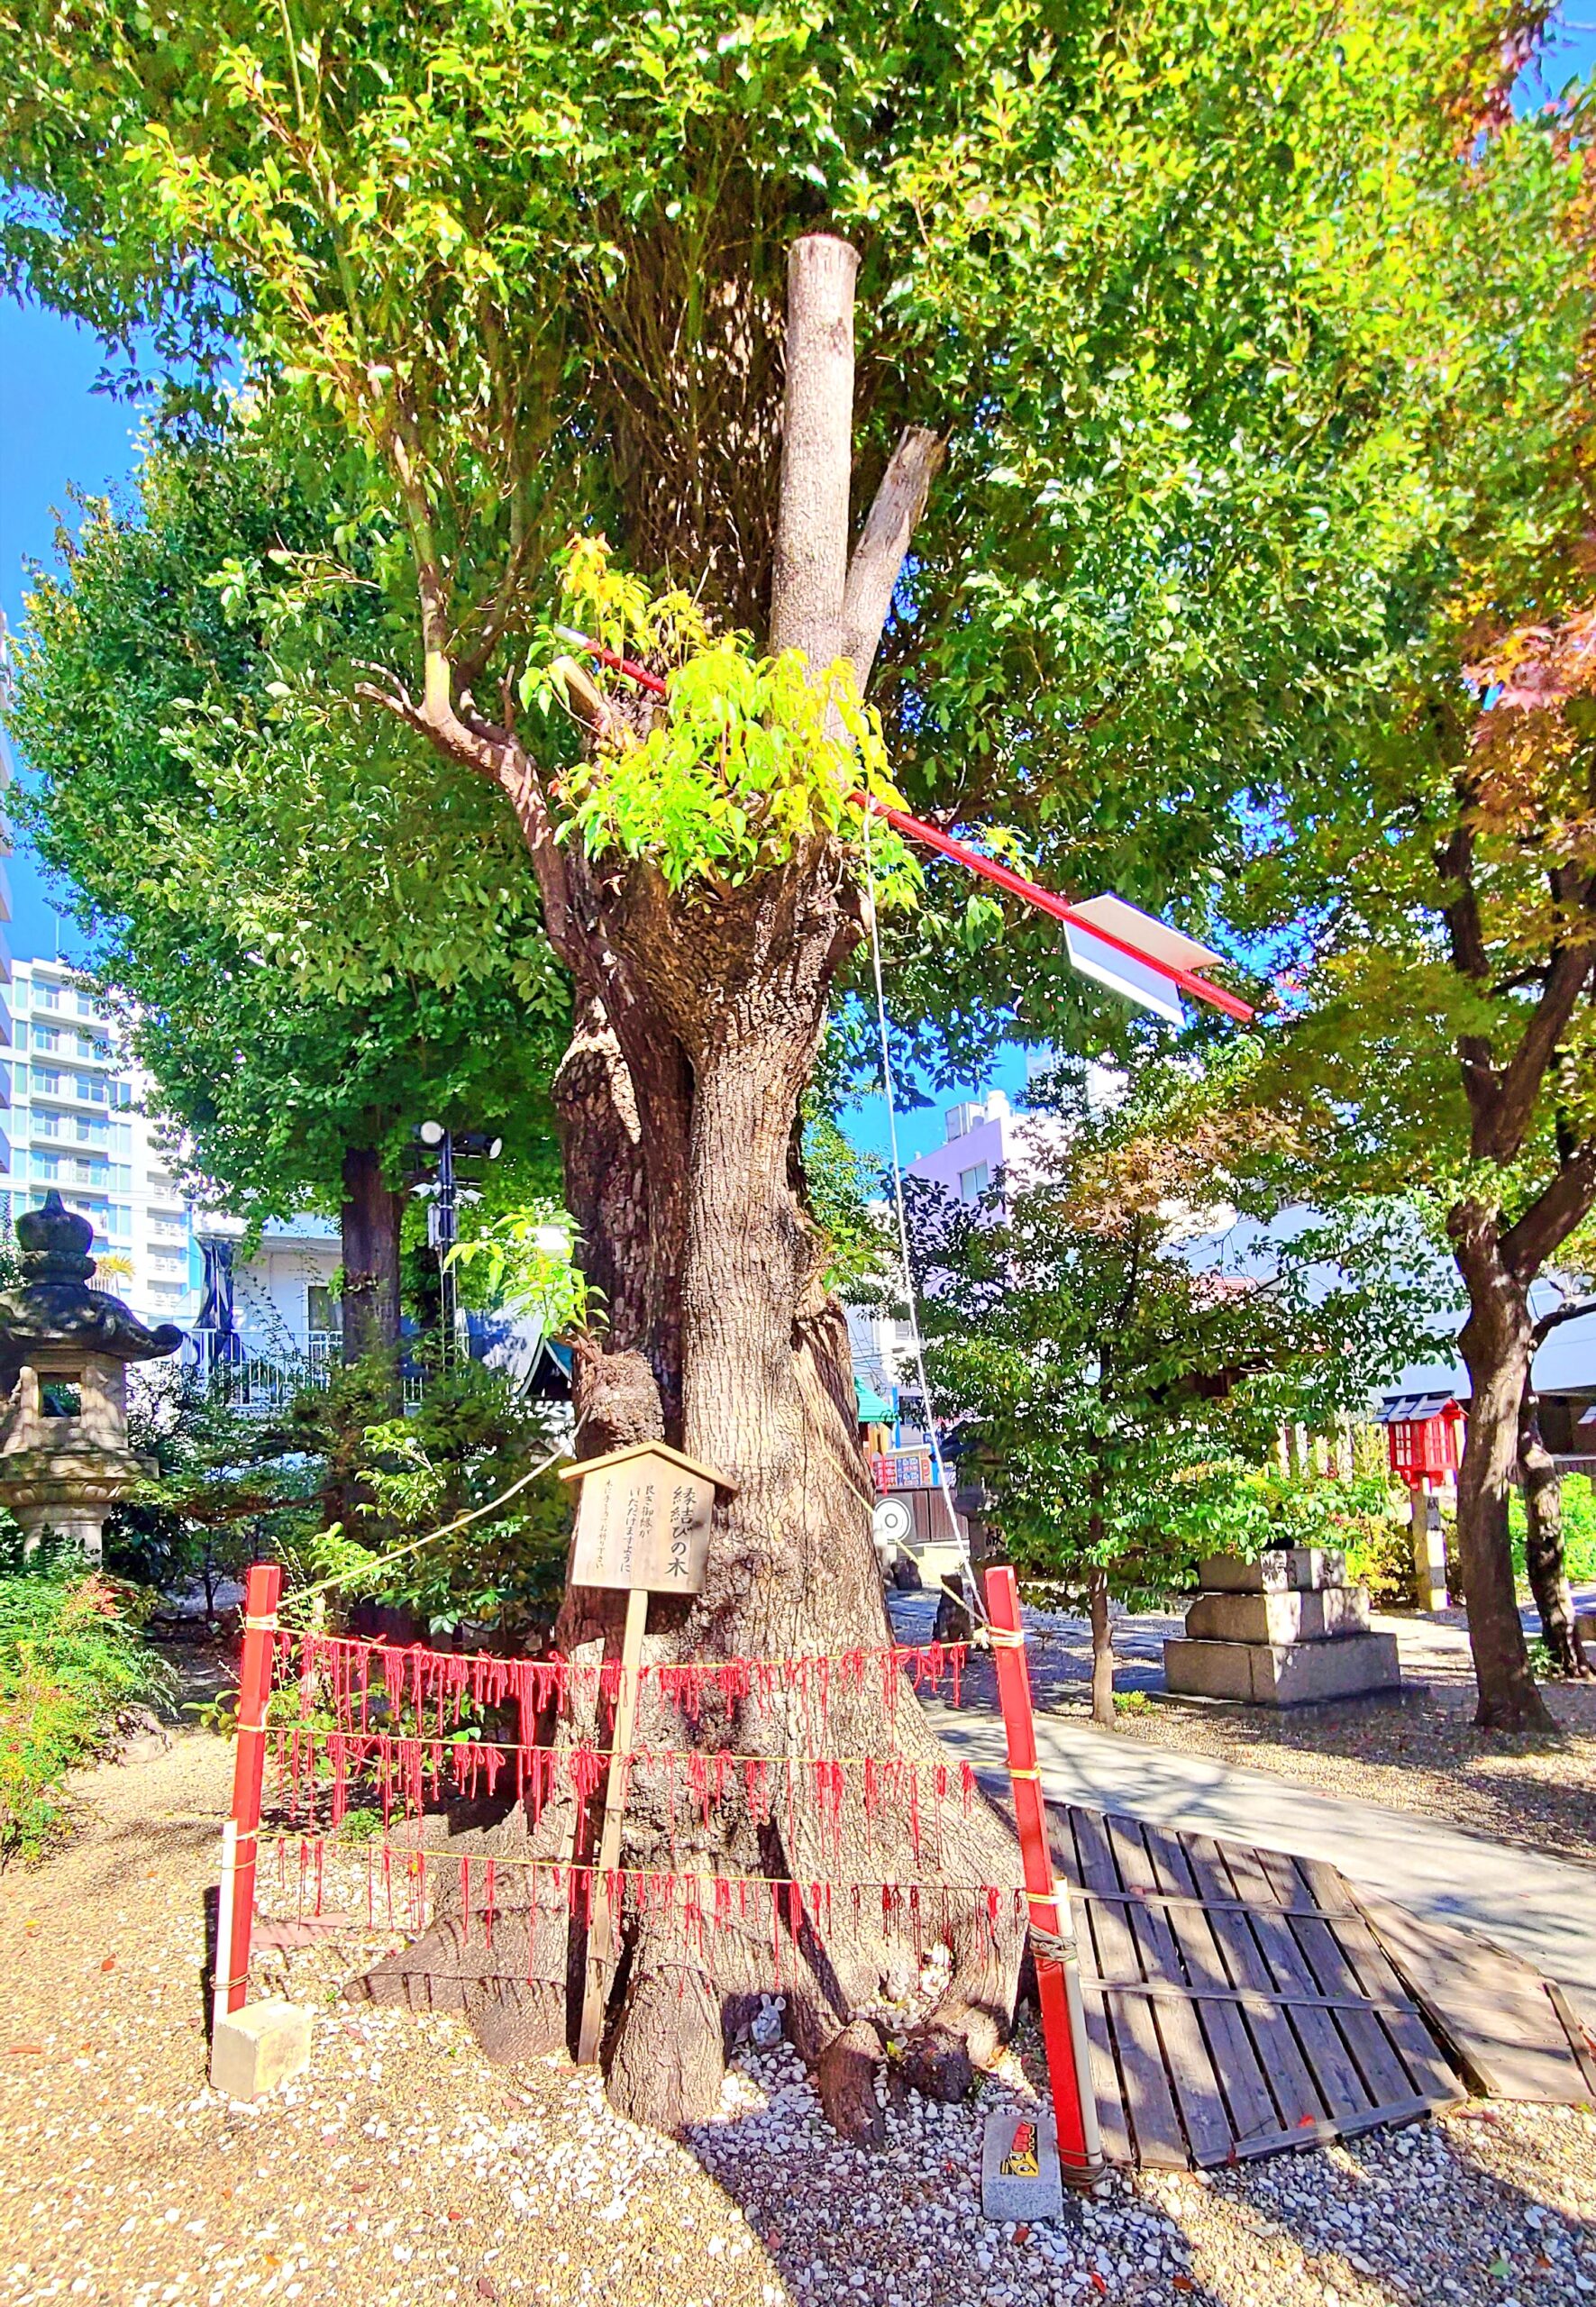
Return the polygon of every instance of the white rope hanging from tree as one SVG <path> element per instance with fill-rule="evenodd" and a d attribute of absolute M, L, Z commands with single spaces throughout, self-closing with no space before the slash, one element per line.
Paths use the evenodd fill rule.
<path fill-rule="evenodd" d="M 863 812 L 863 848 L 872 971 L 882 1081 L 886 1104 L 889 1159 L 904 1291 L 911 1326 L 914 1358 L 935 1473 L 958 1552 L 967 1605 L 977 1622 L 986 1622 L 968 1544 L 954 1507 L 952 1486 L 939 1441 L 924 1354 L 918 1299 L 914 1279 L 896 1117 L 896 1100 L 885 1001 L 871 837 L 874 808 L 867 803 Z"/>

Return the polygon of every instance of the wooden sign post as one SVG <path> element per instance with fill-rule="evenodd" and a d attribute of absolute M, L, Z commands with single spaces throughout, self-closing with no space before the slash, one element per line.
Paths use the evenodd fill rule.
<path fill-rule="evenodd" d="M 618 1866 L 624 1805 L 616 1767 L 631 1752 L 636 1719 L 642 1652 L 651 1591 L 695 1594 L 703 1585 L 716 1491 L 733 1491 L 724 1476 L 659 1442 L 630 1446 L 569 1469 L 561 1479 L 581 1482 L 570 1579 L 571 1584 L 627 1592 L 620 1676 L 599 1840 L 592 1882 L 584 1992 L 577 2054 L 579 2064 L 591 2064 L 597 2058 L 603 2016 L 601 1956 L 613 1928 L 609 1884 Z"/>

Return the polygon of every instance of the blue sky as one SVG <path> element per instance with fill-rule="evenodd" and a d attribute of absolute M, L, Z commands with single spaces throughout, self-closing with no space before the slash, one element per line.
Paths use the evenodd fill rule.
<path fill-rule="evenodd" d="M 27 562 L 51 558 L 57 510 L 70 514 L 69 488 L 96 494 L 125 480 L 134 464 L 137 411 L 93 389 L 101 360 L 93 337 L 67 322 L 0 296 L 0 607 L 14 632 L 21 622 Z M 54 913 L 25 847 L 10 860 L 14 916 L 8 941 L 14 954 L 30 957 L 78 951 L 75 932 Z M 1596 0 L 1584 0 L 1564 14 L 1544 63 L 1526 77 L 1519 100 L 1526 105 L 1542 102 L 1573 78 L 1596 69 Z M 900 1128 L 904 1152 L 911 1156 L 941 1139 L 941 1098 L 932 1111 L 907 1115 Z M 885 1150 L 885 1118 L 878 1099 L 850 1121 L 851 1132 L 872 1154 Z M 997 1052 L 986 1083 L 1016 1091 L 1024 1085 L 1024 1059 L 1017 1051 Z"/>

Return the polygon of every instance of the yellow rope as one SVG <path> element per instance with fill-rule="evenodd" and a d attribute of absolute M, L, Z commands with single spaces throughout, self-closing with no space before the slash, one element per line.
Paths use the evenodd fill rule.
<path fill-rule="evenodd" d="M 529 1857 L 478 1849 L 465 1852 L 401 1844 L 385 1839 L 341 1844 L 334 1837 L 290 1833 L 260 1840 L 260 1864 L 264 1867 L 269 1851 L 292 1853 L 301 1845 L 307 1851 L 316 1843 L 354 1860 L 388 1855 L 404 1861 L 408 1870 L 418 1861 L 424 1867 L 435 1863 L 446 1876 L 465 1858 L 475 1867 L 492 1863 L 496 1871 L 511 1866 L 581 1875 L 606 1875 L 645 1881 L 671 1880 L 677 1883 L 746 1884 L 762 1887 L 796 1887 L 806 1892 L 817 1882 L 824 1890 L 886 1889 L 932 1892 L 996 1891 L 1008 1897 L 1027 1896 L 1024 1885 L 960 1878 L 834 1878 L 823 1875 L 776 1877 L 757 1874 L 717 1874 L 668 1866 L 601 1868 L 589 1862 Z"/>

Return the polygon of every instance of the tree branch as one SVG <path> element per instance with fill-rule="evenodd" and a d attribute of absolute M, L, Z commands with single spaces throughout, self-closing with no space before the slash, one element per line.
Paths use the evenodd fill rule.
<path fill-rule="evenodd" d="M 865 690 L 913 532 L 925 508 L 930 487 L 946 455 L 946 440 L 926 428 L 910 425 L 902 433 L 878 488 L 848 567 L 843 608 L 843 654 L 851 659 L 861 694 Z"/>
<path fill-rule="evenodd" d="M 383 668 L 369 665 L 360 669 L 378 674 L 378 680 L 357 683 L 356 695 L 386 709 L 430 743 L 441 754 L 482 776 L 503 790 L 515 814 L 539 886 L 546 933 L 553 948 L 569 967 L 575 969 L 579 943 L 568 861 L 557 840 L 538 771 L 514 731 L 490 724 L 469 710 L 458 714 L 451 704 L 438 714 L 426 703 L 418 704 L 400 682 Z"/>
<path fill-rule="evenodd" d="M 854 365 L 853 320 L 858 254 L 847 242 L 829 233 L 800 236 L 789 254 L 785 388 L 780 492 L 770 625 L 771 653 L 795 647 L 806 652 L 813 677 L 820 677 L 842 650 L 844 605 L 847 577 Z"/>
<path fill-rule="evenodd" d="M 1566 1299 L 1538 1318 L 1534 1327 L 1533 1335 L 1535 1345 L 1538 1349 L 1553 1330 L 1565 1323 L 1596 1311 L 1596 1294 L 1586 1294 Z"/>
<path fill-rule="evenodd" d="M 1461 1035 L 1458 1050 L 1471 1115 L 1473 1154 L 1502 1163 L 1516 1158 L 1533 1123 L 1543 1081 L 1575 1008 L 1590 985 L 1596 950 L 1591 944 L 1556 944 L 1539 979 L 1542 991 L 1507 1064 L 1498 1063 L 1487 1035 Z M 1491 989 L 1491 963 L 1474 880 L 1473 836 L 1466 824 L 1458 825 L 1436 861 L 1441 877 L 1455 892 L 1443 908 L 1453 968 L 1484 992 Z M 1554 894 L 1562 902 L 1570 893 L 1555 879 Z M 1575 900 L 1589 908 L 1589 892 L 1578 892 Z"/>
<path fill-rule="evenodd" d="M 1596 1143 L 1584 1146 L 1571 1163 L 1563 1166 L 1534 1202 L 1500 1237 L 1500 1253 L 1503 1261 L 1520 1281 L 1531 1280 L 1596 1203 Z"/>
<path fill-rule="evenodd" d="M 1579 999 L 1590 985 L 1594 953 L 1590 944 L 1557 948 L 1545 978 L 1543 991 L 1506 1068 L 1499 1070 L 1494 1144 L 1487 1150 L 1497 1161 L 1510 1161 L 1517 1155 L 1532 1124 L 1543 1081 Z"/>

